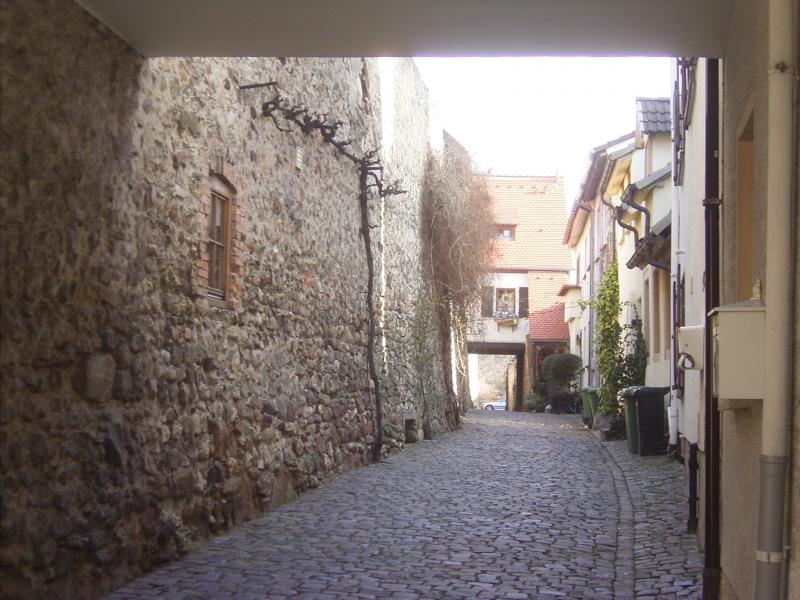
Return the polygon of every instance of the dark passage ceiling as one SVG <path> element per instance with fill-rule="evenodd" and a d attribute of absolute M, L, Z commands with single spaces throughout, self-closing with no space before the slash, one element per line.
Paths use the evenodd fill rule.
<path fill-rule="evenodd" d="M 77 0 L 87 9 L 145 56 L 499 56 L 527 55 L 552 56 L 723 56 L 725 49 L 725 38 L 734 0 Z"/>

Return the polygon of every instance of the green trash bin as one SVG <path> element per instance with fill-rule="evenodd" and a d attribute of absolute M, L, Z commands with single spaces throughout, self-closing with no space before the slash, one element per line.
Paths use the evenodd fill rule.
<path fill-rule="evenodd" d="M 593 387 L 583 387 L 579 392 L 582 404 L 582 413 L 583 421 L 587 426 L 591 427 L 595 420 L 598 411 L 599 401 L 599 395 L 598 397 L 599 388 Z"/>
<path fill-rule="evenodd" d="M 639 454 L 639 435 L 637 413 L 637 399 L 635 394 L 638 387 L 629 387 L 621 390 L 621 395 L 624 402 L 626 433 L 629 452 L 633 454 Z"/>
<path fill-rule="evenodd" d="M 663 453 L 665 432 L 664 423 L 664 397 L 669 391 L 669 387 L 657 387 L 636 386 L 623 389 L 621 393 L 625 406 L 625 417 L 629 452 L 643 456 L 654 455 Z"/>
<path fill-rule="evenodd" d="M 589 397 L 586 388 L 582 388 L 577 392 L 581 400 L 582 410 L 582 417 L 584 424 L 588 425 L 591 421 L 591 410 Z"/>
<path fill-rule="evenodd" d="M 591 415 L 592 422 L 593 424 L 598 414 L 599 406 L 599 394 L 600 388 L 596 387 L 589 387 L 584 389 L 586 389 L 589 396 L 590 403 Z"/>

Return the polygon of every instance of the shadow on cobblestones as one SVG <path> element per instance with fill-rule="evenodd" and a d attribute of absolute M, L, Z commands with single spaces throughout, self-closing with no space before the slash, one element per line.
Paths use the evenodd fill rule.
<path fill-rule="evenodd" d="M 184 559 L 128 584 L 108 597 L 115 599 L 144 598 L 300 598 L 329 599 L 585 598 L 672 597 L 700 598 L 702 567 L 689 560 L 697 553 L 693 537 L 683 533 L 686 510 L 680 466 L 661 457 L 643 458 L 628 455 L 623 442 L 600 443 L 572 416 L 471 412 L 463 429 L 407 448 L 384 462 L 346 473 L 301 498 L 212 541 Z"/>

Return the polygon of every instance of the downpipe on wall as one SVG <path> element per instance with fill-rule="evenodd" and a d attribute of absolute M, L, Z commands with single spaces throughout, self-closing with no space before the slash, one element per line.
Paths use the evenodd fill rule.
<path fill-rule="evenodd" d="M 719 59 L 707 59 L 706 66 L 705 166 L 704 233 L 705 244 L 704 257 L 706 283 L 704 293 L 705 311 L 710 311 L 719 306 L 720 292 L 719 163 Z M 717 399 L 713 394 L 713 369 L 705 368 L 703 372 L 704 384 L 704 423 L 703 428 L 704 444 L 704 539 L 705 545 L 704 600 L 715 600 L 719 599 L 720 573 L 720 418 Z M 705 320 L 705 365 L 712 365 L 714 360 L 710 318 L 707 312 Z"/>
<path fill-rule="evenodd" d="M 791 362 L 792 284 L 793 270 L 791 248 L 792 210 L 792 98 L 795 74 L 794 57 L 794 0 L 769 0 L 769 61 L 767 69 L 768 101 L 767 145 L 767 225 L 766 286 L 765 389 L 762 414 L 762 429 L 755 599 L 760 600 L 773 600 L 780 597 L 784 556 L 783 537 L 790 416 Z"/>
<path fill-rule="evenodd" d="M 672 363 L 670 367 L 670 401 L 668 411 L 669 443 L 670 452 L 674 453 L 677 457 L 680 453 L 678 449 L 678 399 L 675 362 L 678 355 L 677 332 L 678 315 L 675 298 L 680 284 L 679 275 L 681 268 L 680 262 L 682 255 L 680 243 L 680 207 L 678 186 L 673 184 L 671 200 L 671 251 L 670 274 L 670 289 L 673 290 L 671 306 L 671 322 L 670 333 L 672 337 L 671 348 Z M 673 169 L 677 168 L 673 164 Z"/>

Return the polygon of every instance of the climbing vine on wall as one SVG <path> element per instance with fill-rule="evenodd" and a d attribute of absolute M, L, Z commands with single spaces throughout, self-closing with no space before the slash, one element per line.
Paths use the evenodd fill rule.
<path fill-rule="evenodd" d="M 595 342 L 598 370 L 602 378 L 602 384 L 600 392 L 600 407 L 605 413 L 614 415 L 618 414 L 617 385 L 617 379 L 616 375 L 620 337 L 619 314 L 620 310 L 618 273 L 617 262 L 615 258 L 605 271 L 596 299 L 591 301 L 591 306 L 595 311 Z"/>
<path fill-rule="evenodd" d="M 632 322 L 622 326 L 618 351 L 617 370 L 615 374 L 616 386 L 619 390 L 630 386 L 645 385 L 647 357 L 641 325 L 637 312 L 633 306 L 634 317 Z M 622 303 L 625 305 L 630 303 Z"/>
<path fill-rule="evenodd" d="M 597 355 L 598 370 L 602 378 L 600 393 L 600 406 L 603 411 L 619 420 L 622 415 L 622 408 L 618 398 L 619 392 L 626 387 L 645 384 L 645 377 L 647 356 L 639 318 L 635 307 L 628 302 L 619 303 L 619 287 L 617 263 L 615 259 L 605 272 L 596 299 L 582 304 L 595 310 L 595 348 Z M 632 308 L 633 316 L 630 323 L 620 326 L 620 316 L 625 306 Z"/>
<path fill-rule="evenodd" d="M 262 115 L 270 119 L 278 130 L 291 133 L 291 125 L 297 128 L 305 135 L 317 134 L 340 155 L 352 163 L 358 175 L 359 185 L 358 201 L 361 213 L 361 233 L 364 243 L 368 271 L 366 301 L 368 321 L 367 363 L 374 396 L 376 435 L 372 456 L 375 461 L 380 460 L 383 443 L 383 411 L 380 382 L 375 357 L 375 343 L 377 333 L 375 299 L 375 269 L 371 235 L 372 225 L 369 220 L 369 203 L 372 196 L 386 197 L 405 193 L 399 186 L 398 182 L 385 182 L 384 177 L 384 168 L 380 160 L 378 149 L 356 151 L 354 141 L 342 136 L 343 122 L 331 118 L 327 115 L 313 112 L 303 105 L 292 103 L 281 94 L 275 82 L 246 86 L 242 89 L 261 87 L 271 88 L 273 96 L 262 104 Z"/>

